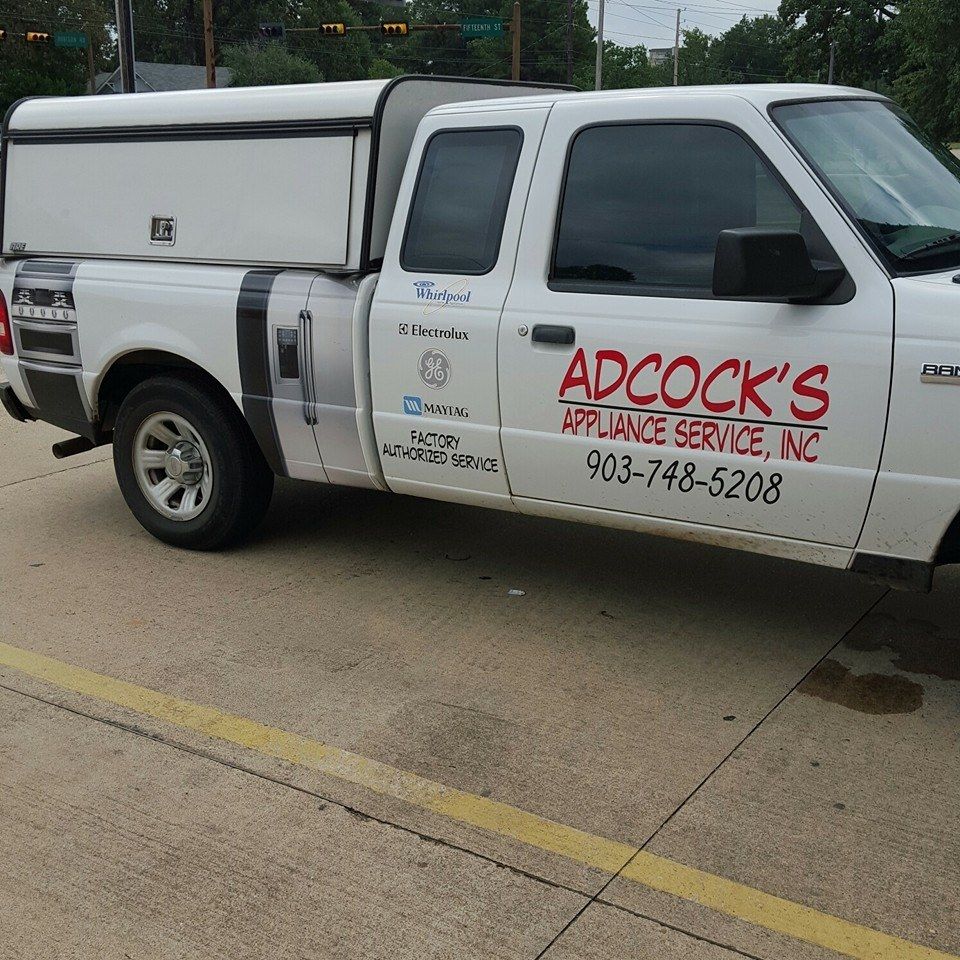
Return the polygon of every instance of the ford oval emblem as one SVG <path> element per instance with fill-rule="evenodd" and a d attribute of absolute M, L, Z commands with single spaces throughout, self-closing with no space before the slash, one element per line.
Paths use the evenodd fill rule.
<path fill-rule="evenodd" d="M 419 281 L 414 281 L 413 286 L 420 288 L 431 288 L 435 286 L 434 281 L 424 280 Z"/>

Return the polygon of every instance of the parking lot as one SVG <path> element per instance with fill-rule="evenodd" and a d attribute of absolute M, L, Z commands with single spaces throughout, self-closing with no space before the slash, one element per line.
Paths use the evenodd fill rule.
<path fill-rule="evenodd" d="M 399 497 L 280 481 L 265 526 L 245 548 L 215 556 L 177 552 L 149 538 L 130 516 L 115 485 L 109 447 L 58 463 L 48 447 L 64 434 L 42 424 L 21 425 L 0 418 L 1 629 L 0 640 L 0 956 L 22 958 L 314 957 L 319 958 L 813 958 L 839 956 L 927 960 L 960 954 L 960 631 L 960 574 L 944 569 L 930 596 L 891 592 L 843 573 L 696 545 Z"/>

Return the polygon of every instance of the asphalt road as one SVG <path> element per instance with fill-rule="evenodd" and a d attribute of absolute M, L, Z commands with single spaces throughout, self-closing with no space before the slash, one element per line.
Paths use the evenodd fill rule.
<path fill-rule="evenodd" d="M 0 419 L 0 957 L 19 958 L 539 958 L 809 958 L 845 956 L 926 960 L 960 954 L 960 693 L 960 575 L 941 570 L 931 596 L 891 593 L 846 574 L 712 548 L 383 495 L 281 481 L 265 526 L 248 547 L 214 556 L 177 552 L 150 539 L 129 515 L 114 484 L 109 447 L 60 463 L 48 454 L 59 430 Z"/>

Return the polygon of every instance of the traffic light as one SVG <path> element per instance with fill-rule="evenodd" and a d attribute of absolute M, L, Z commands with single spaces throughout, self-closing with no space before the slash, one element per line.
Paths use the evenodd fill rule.
<path fill-rule="evenodd" d="M 285 40 L 285 29 L 283 23 L 260 23 L 258 27 L 258 34 L 261 39 L 270 40 Z"/>
<path fill-rule="evenodd" d="M 50 43 L 52 40 L 52 34 L 44 32 L 28 31 L 25 35 L 26 42 L 31 43 Z"/>
<path fill-rule="evenodd" d="M 407 22 L 393 22 L 391 23 L 381 23 L 381 31 L 384 36 L 407 36 L 409 32 L 409 26 Z"/>
<path fill-rule="evenodd" d="M 340 22 L 336 23 L 324 23 L 320 25 L 319 31 L 321 35 L 328 36 L 342 36 L 346 34 L 346 27 L 345 23 Z"/>

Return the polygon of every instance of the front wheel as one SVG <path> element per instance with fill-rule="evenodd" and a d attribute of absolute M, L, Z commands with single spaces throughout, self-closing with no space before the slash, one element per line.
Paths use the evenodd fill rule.
<path fill-rule="evenodd" d="M 189 549 L 216 550 L 244 539 L 264 516 L 272 496 L 273 476 L 236 408 L 195 380 L 163 376 L 142 382 L 127 395 L 120 409 L 114 431 L 114 463 L 120 489 L 133 514 L 146 530 L 164 542 Z"/>

